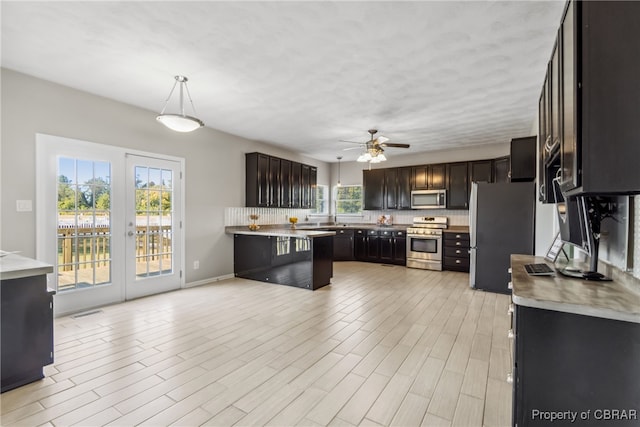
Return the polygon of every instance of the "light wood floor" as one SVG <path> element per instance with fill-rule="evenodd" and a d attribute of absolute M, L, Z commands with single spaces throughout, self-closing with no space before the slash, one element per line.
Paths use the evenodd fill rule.
<path fill-rule="evenodd" d="M 77 318 L 66 317 L 55 320 L 55 363 L 45 368 L 46 379 L 2 394 L 0 424 L 37 426 L 150 425 L 293 425 L 506 426 L 510 424 L 511 386 L 505 381 L 510 369 L 508 296 L 470 290 L 467 273 L 435 272 L 356 262 L 335 263 L 332 285 L 316 291 L 236 279 L 103 307 L 99 313 Z"/>

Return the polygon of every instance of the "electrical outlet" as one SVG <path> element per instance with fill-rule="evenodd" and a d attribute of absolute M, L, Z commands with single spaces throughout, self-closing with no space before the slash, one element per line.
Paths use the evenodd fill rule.
<path fill-rule="evenodd" d="M 193 269 L 195 270 L 199 269 L 199 260 L 197 260 L 193 262 Z"/>
<path fill-rule="evenodd" d="M 19 212 L 32 212 L 33 208 L 32 207 L 32 200 L 17 200 L 16 203 L 16 211 Z"/>

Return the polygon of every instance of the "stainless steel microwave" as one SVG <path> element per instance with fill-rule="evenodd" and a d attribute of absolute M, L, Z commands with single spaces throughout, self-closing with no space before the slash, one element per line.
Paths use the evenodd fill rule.
<path fill-rule="evenodd" d="M 443 190 L 413 190 L 411 193 L 411 209 L 446 209 L 446 190 L 442 189 Z"/>

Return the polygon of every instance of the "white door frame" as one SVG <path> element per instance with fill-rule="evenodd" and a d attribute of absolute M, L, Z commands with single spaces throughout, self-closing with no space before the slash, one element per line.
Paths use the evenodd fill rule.
<path fill-rule="evenodd" d="M 118 200 L 122 203 L 111 203 L 112 256 L 111 284 L 85 289 L 79 289 L 58 294 L 54 298 L 54 314 L 58 316 L 123 301 L 127 298 L 125 270 L 126 260 L 125 242 L 126 232 L 125 221 L 126 187 L 126 155 L 131 154 L 179 162 L 183 178 L 177 183 L 183 196 L 180 202 L 175 204 L 175 209 L 179 209 L 183 218 L 185 210 L 185 160 L 181 158 L 68 138 L 37 133 L 36 138 L 36 258 L 54 265 L 54 272 L 48 275 L 47 279 L 49 288 L 57 290 L 57 182 L 57 161 L 59 156 L 107 161 L 111 163 L 111 178 L 112 200 Z M 185 271 L 185 228 L 183 224 L 180 241 L 176 242 L 179 247 L 180 259 L 174 260 L 175 270 Z M 185 276 L 181 273 L 180 288 L 185 286 Z"/>

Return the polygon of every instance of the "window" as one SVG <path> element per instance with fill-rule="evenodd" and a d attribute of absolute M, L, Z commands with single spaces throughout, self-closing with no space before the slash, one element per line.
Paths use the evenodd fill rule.
<path fill-rule="evenodd" d="M 316 203 L 314 207 L 311 212 L 313 214 L 328 214 L 329 193 L 327 185 L 316 185 L 315 192 L 316 190 L 316 195 L 315 199 Z"/>
<path fill-rule="evenodd" d="M 336 187 L 335 195 L 336 205 L 336 214 L 361 214 L 362 210 L 362 185 L 354 185 L 344 186 Z"/>

